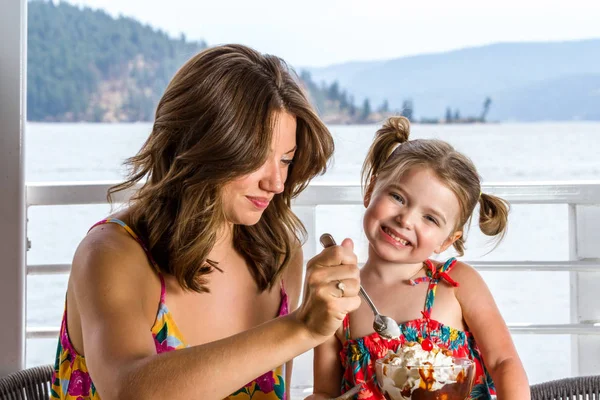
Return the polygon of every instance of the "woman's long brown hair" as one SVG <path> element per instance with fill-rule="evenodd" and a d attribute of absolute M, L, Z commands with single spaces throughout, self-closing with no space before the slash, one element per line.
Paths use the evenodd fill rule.
<path fill-rule="evenodd" d="M 311 106 L 292 72 L 281 58 L 261 54 L 243 45 L 226 45 L 208 49 L 191 58 L 173 77 L 158 105 L 152 132 L 138 154 L 125 161 L 131 171 L 126 181 L 111 188 L 108 194 L 109 202 L 114 194 L 142 182 L 142 186 L 130 200 L 129 222 L 145 241 L 159 271 L 176 277 L 183 288 L 199 292 L 208 292 L 209 275 L 216 265 L 208 256 L 216 241 L 218 231 L 226 224 L 222 209 L 221 190 L 224 184 L 258 169 L 265 161 L 270 149 L 274 119 L 282 110 L 295 116 L 297 124 L 297 150 L 282 193 L 276 195 L 258 223 L 252 226 L 236 225 L 233 231 L 233 242 L 236 249 L 246 260 L 259 289 L 263 291 L 271 288 L 288 264 L 293 250 L 305 238 L 306 232 L 301 222 L 291 210 L 291 200 L 303 190 L 312 178 L 324 172 L 334 148 L 332 136 Z"/>

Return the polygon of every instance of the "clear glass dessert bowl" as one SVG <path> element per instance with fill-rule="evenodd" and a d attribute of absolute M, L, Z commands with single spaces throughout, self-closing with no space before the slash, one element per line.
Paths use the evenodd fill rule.
<path fill-rule="evenodd" d="M 465 358 L 452 358 L 452 365 L 410 364 L 392 364 L 388 358 L 376 360 L 376 374 L 378 386 L 387 400 L 464 400 L 468 398 L 472 389 L 475 372 L 475 365 L 473 361 Z"/>

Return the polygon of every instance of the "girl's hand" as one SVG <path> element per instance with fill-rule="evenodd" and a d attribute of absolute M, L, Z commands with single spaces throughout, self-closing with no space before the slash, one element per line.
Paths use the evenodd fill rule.
<path fill-rule="evenodd" d="M 315 338 L 322 342 L 333 335 L 340 326 L 347 313 L 357 309 L 360 305 L 361 301 L 358 295 L 360 285 L 359 270 L 357 264 L 357 258 L 353 251 L 353 242 L 349 239 L 345 239 L 340 246 L 328 247 L 308 262 L 304 290 L 303 301 L 297 312 L 297 318 Z"/>

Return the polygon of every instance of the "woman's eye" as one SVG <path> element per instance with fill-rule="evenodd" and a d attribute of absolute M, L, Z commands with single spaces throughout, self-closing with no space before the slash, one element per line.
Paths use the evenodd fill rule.
<path fill-rule="evenodd" d="M 287 166 L 289 166 L 293 164 L 293 159 L 282 159 L 281 162 Z"/>

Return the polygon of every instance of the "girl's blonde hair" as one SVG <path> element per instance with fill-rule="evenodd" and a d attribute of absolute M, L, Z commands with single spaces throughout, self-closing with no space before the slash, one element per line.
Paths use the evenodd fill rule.
<path fill-rule="evenodd" d="M 174 275 L 183 288 L 199 292 L 208 292 L 208 274 L 218 267 L 208 256 L 225 221 L 222 205 L 222 188 L 226 183 L 257 170 L 266 161 L 270 148 L 277 114 L 284 111 L 296 116 L 296 137 L 297 149 L 282 193 L 275 196 L 257 224 L 250 226 L 234 226 L 233 243 L 237 251 L 245 257 L 257 286 L 263 291 L 272 287 L 288 264 L 293 250 L 304 240 L 306 233 L 304 226 L 291 210 L 291 200 L 301 192 L 312 178 L 325 172 L 327 163 L 334 149 L 333 139 L 328 129 L 319 118 L 298 83 L 294 74 L 280 58 L 263 54 L 242 45 L 225 45 L 208 49 L 191 58 L 173 77 L 158 105 L 152 131 L 140 151 L 126 162 L 131 171 L 127 181 L 109 189 L 109 202 L 115 193 L 132 187 L 139 182 L 144 182 L 130 202 L 130 223 L 146 242 L 160 272 Z"/>
<path fill-rule="evenodd" d="M 509 204 L 501 198 L 481 192 L 481 179 L 471 160 L 444 141 L 433 139 L 423 139 L 409 140 L 410 122 L 404 117 L 390 117 L 377 132 L 362 169 L 362 181 L 365 192 L 365 202 L 369 202 L 375 185 L 384 185 L 393 179 L 397 179 L 412 168 L 419 167 L 428 168 L 436 174 L 440 181 L 453 191 L 459 201 L 460 213 L 455 231 L 462 231 L 469 224 L 476 205 L 480 205 L 479 226 L 482 232 L 489 236 L 498 236 L 499 242 L 506 233 L 509 209 Z M 453 245 L 460 257 L 464 254 L 465 240 L 464 235 L 455 241 Z"/>

